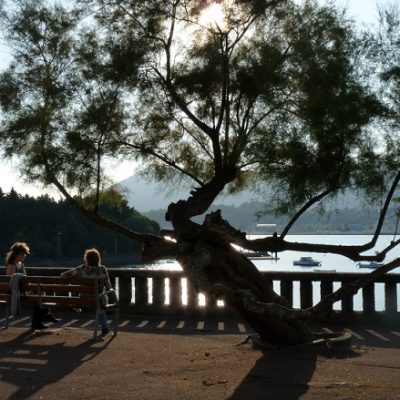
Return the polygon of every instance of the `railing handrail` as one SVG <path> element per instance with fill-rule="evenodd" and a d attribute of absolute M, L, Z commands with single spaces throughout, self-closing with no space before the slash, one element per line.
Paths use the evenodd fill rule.
<path fill-rule="evenodd" d="M 366 277 L 370 273 L 360 272 L 346 272 L 338 271 L 334 272 L 300 271 L 259 271 L 264 275 L 270 279 L 275 280 L 288 279 L 296 281 L 304 280 L 319 281 L 330 281 L 347 282 Z M 155 277 L 185 277 L 188 275 L 182 270 L 159 270 L 142 268 L 116 267 L 107 268 L 110 276 L 117 276 L 146 277 L 150 278 Z M 28 272 L 35 271 L 35 274 L 54 275 L 58 275 L 65 270 L 70 269 L 69 267 L 61 267 L 25 267 Z M 377 279 L 376 283 L 396 282 L 400 283 L 400 274 L 396 273 L 389 273 Z M 0 274 L 4 274 L 6 267 L 0 266 Z"/>

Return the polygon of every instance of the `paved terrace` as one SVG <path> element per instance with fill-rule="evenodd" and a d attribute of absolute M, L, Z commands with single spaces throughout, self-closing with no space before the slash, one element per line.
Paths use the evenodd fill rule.
<path fill-rule="evenodd" d="M 118 336 L 92 340 L 93 319 L 91 313 L 55 312 L 63 320 L 56 324 L 49 324 L 49 330 L 33 332 L 29 329 L 30 317 L 27 313 L 10 321 L 10 328 L 0 331 L 0 399 L 213 399 L 253 400 L 265 399 L 400 399 L 400 323 L 325 325 L 313 326 L 318 331 L 346 330 L 353 334 L 353 349 L 345 352 L 311 348 L 261 351 L 252 347 L 251 343 L 242 344 L 252 332 L 244 321 L 237 318 L 225 318 L 221 316 L 185 317 L 145 315 L 135 317 L 121 313 Z"/>
<path fill-rule="evenodd" d="M 51 324 L 47 331 L 31 332 L 29 309 L 20 318 L 12 319 L 8 329 L 0 331 L 0 400 L 7 399 L 97 399 L 213 400 L 226 399 L 238 400 L 347 399 L 375 399 L 383 400 L 400 399 L 400 319 L 398 290 L 400 283 L 400 275 L 392 274 L 385 277 L 377 284 L 384 288 L 384 310 L 376 310 L 376 284 L 369 285 L 362 290 L 362 311 L 355 311 L 352 297 L 343 302 L 340 311 L 333 311 L 331 320 L 312 327 L 316 331 L 328 332 L 346 330 L 353 335 L 353 347 L 345 352 L 326 348 L 312 348 L 273 350 L 254 349 L 250 343 L 243 344 L 246 338 L 253 333 L 247 324 L 224 307 L 218 307 L 214 299 L 206 298 L 206 306 L 200 307 L 197 292 L 186 282 L 186 302 L 182 302 L 185 278 L 182 272 L 135 270 L 122 268 L 110 270 L 112 280 L 119 292 L 121 307 L 118 336 L 92 341 L 93 314 L 55 311 L 56 316 L 63 320 L 58 324 Z M 343 284 L 363 275 L 320 273 L 265 273 L 266 277 L 291 301 L 297 296 L 301 307 L 308 307 L 313 304 L 316 290 L 318 296 L 329 294 L 337 282 Z M 28 275 L 59 275 L 63 268 L 30 268 Z M 4 315 L 4 308 L 0 308 L 0 316 Z"/>

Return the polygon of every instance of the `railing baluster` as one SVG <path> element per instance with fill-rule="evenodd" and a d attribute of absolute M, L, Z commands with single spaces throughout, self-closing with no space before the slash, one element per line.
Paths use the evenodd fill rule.
<path fill-rule="evenodd" d="M 311 280 L 301 280 L 300 283 L 300 304 L 302 309 L 312 307 L 313 303 L 312 284 Z"/>
<path fill-rule="evenodd" d="M 207 310 L 207 312 L 215 312 L 217 308 L 217 301 L 214 296 L 206 293 L 204 293 L 205 297 L 205 310 Z"/>
<path fill-rule="evenodd" d="M 190 312 L 196 312 L 198 311 L 199 301 L 199 295 L 197 291 L 192 283 L 190 279 L 187 278 L 187 311 Z"/>
<path fill-rule="evenodd" d="M 321 283 L 320 289 L 321 299 L 330 294 L 333 292 L 333 282 L 331 281 L 322 280 Z M 327 311 L 332 311 L 333 307 L 332 305 L 327 308 Z"/>
<path fill-rule="evenodd" d="M 135 277 L 135 306 L 140 307 L 147 306 L 148 304 L 148 291 L 147 278 L 145 277 L 139 276 L 141 277 Z"/>
<path fill-rule="evenodd" d="M 369 314 L 374 313 L 375 309 L 375 290 L 374 283 L 372 283 L 367 285 L 362 289 L 363 305 L 363 311 L 365 314 Z"/>
<path fill-rule="evenodd" d="M 132 278 L 129 276 L 120 276 L 119 279 L 119 302 L 121 306 L 126 306 L 131 304 L 132 296 Z"/>
<path fill-rule="evenodd" d="M 397 311 L 397 286 L 395 282 L 386 282 L 385 285 L 385 312 L 392 314 L 396 313 Z"/>
<path fill-rule="evenodd" d="M 348 296 L 343 299 L 342 302 L 342 313 L 345 314 L 353 314 L 351 313 L 355 312 L 354 307 L 354 295 L 350 296 Z M 343 286 L 349 283 L 349 281 L 345 280 L 344 280 L 340 282 L 341 284 L 341 286 Z"/>
<path fill-rule="evenodd" d="M 165 304 L 165 279 L 164 277 L 154 276 L 152 279 L 152 297 L 153 295 L 152 301 L 153 307 L 163 307 Z"/>
<path fill-rule="evenodd" d="M 176 310 L 182 308 L 182 292 L 181 277 L 170 277 L 169 280 L 169 294 L 170 304 L 171 310 Z"/>
<path fill-rule="evenodd" d="M 289 280 L 281 280 L 280 284 L 281 292 L 281 296 L 283 296 L 288 301 L 291 306 L 293 305 L 293 281 Z"/>
<path fill-rule="evenodd" d="M 348 297 L 347 297 L 342 300 L 342 312 L 346 314 L 350 314 L 354 312 L 354 297 L 352 296 Z"/>

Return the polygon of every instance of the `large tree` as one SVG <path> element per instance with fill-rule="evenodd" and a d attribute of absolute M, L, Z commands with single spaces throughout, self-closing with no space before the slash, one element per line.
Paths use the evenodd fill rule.
<path fill-rule="evenodd" d="M 398 156 L 388 161 L 384 156 L 385 135 L 372 124 L 388 114 L 364 76 L 362 41 L 344 13 L 331 6 L 321 6 L 314 1 L 296 2 L 285 0 L 230 0 L 211 2 L 192 0 L 89 0 L 77 2 L 68 9 L 40 1 L 17 0 L 3 15 L 6 36 L 14 51 L 12 65 L 0 76 L 0 102 L 2 109 L 1 142 L 6 156 L 19 156 L 26 178 L 56 186 L 66 198 L 88 217 L 143 244 L 143 259 L 148 260 L 163 256 L 175 256 L 197 289 L 223 299 L 241 312 L 264 341 L 283 345 L 304 343 L 313 337 L 305 321 L 319 316 L 334 302 L 354 293 L 362 286 L 400 265 L 400 260 L 394 260 L 355 284 L 343 287 L 310 309 L 304 310 L 293 309 L 286 300 L 277 294 L 252 263 L 231 245 L 236 244 L 246 249 L 276 252 L 291 250 L 340 254 L 353 260 L 382 260 L 398 241 L 373 256 L 362 254 L 375 247 L 386 212 L 399 180 Z M 101 193 L 107 185 L 107 166 L 110 159 L 135 159 L 147 173 L 172 184 L 189 180 L 193 188 L 189 197 L 170 204 L 166 216 L 174 228 L 157 236 L 139 234 L 102 218 L 98 206 Z M 336 195 L 350 187 L 374 198 L 386 190 L 387 196 L 372 239 L 360 247 L 289 242 L 285 237 L 297 219 L 308 209 L 324 199 Z M 244 233 L 235 229 L 217 212 L 207 215 L 201 224 L 192 221 L 192 217 L 205 213 L 218 195 L 225 191 L 236 192 L 250 185 L 275 188 L 274 209 L 294 213 L 285 230 L 265 239 L 249 240 Z M 166 233 L 176 241 L 165 240 Z M 399 148 L 393 143 L 393 154 Z"/>

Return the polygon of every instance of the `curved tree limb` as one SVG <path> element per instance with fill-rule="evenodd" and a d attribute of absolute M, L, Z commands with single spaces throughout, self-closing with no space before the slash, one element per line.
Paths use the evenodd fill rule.
<path fill-rule="evenodd" d="M 334 189 L 328 189 L 310 199 L 309 200 L 303 207 L 298 210 L 290 220 L 280 235 L 280 239 L 284 239 L 287 234 L 296 221 L 298 220 L 303 213 L 307 211 L 311 206 L 315 204 L 334 191 Z"/>
<path fill-rule="evenodd" d="M 387 211 L 400 180 L 400 171 L 398 171 L 398 172 L 392 183 L 391 187 L 386 198 L 385 203 L 381 211 L 378 223 L 376 227 L 375 232 L 371 241 L 371 245 L 374 246 L 379 238 Z"/>
<path fill-rule="evenodd" d="M 159 153 L 153 150 L 149 147 L 143 144 L 137 144 L 131 143 L 124 141 L 118 141 L 118 143 L 136 150 L 142 151 L 144 153 L 152 156 L 158 159 L 167 165 L 173 168 L 182 174 L 190 178 L 194 181 L 201 186 L 205 183 L 196 176 L 180 166 L 176 164 L 174 160 L 169 159 L 166 155 Z"/>
<path fill-rule="evenodd" d="M 223 169 L 221 174 L 215 174 L 213 178 L 207 183 L 201 187 L 197 188 L 191 192 L 191 196 L 186 200 L 182 200 L 177 203 L 173 203 L 169 205 L 166 217 L 167 221 L 174 221 L 174 229 L 176 224 L 189 233 L 188 228 L 194 227 L 194 223 L 189 220 L 194 216 L 200 215 L 207 211 L 207 210 L 215 199 L 223 190 L 226 184 L 232 181 L 236 176 L 236 169 L 227 167 Z M 180 220 L 183 223 L 179 223 Z"/>
<path fill-rule="evenodd" d="M 361 245 L 341 245 L 313 243 L 306 243 L 290 242 L 282 239 L 277 235 L 270 236 L 260 239 L 255 239 L 251 240 L 246 238 L 246 233 L 239 230 L 233 227 L 221 217 L 220 209 L 215 212 L 211 213 L 206 216 L 206 220 L 210 226 L 215 232 L 225 236 L 230 243 L 235 244 L 247 250 L 276 252 L 287 251 L 312 252 L 321 253 L 331 253 L 341 255 L 353 261 L 382 261 L 387 253 L 395 247 L 400 244 L 400 240 L 393 242 L 386 248 L 374 255 L 362 255 L 362 253 L 371 248 L 369 243 Z"/>
<path fill-rule="evenodd" d="M 357 294 L 358 290 L 371 283 L 375 282 L 379 278 L 396 268 L 400 266 L 400 258 L 396 258 L 396 259 L 382 266 L 370 273 L 366 276 L 354 282 L 349 283 L 342 286 L 336 291 L 325 297 L 317 304 L 309 309 L 307 310 L 313 314 L 318 314 L 326 310 L 333 304 L 338 301 L 342 300 L 350 295 Z"/>
<path fill-rule="evenodd" d="M 162 257 L 168 256 L 175 257 L 177 250 L 177 244 L 164 238 L 149 234 L 144 234 L 138 233 L 127 228 L 101 216 L 98 213 L 92 212 L 81 205 L 69 193 L 52 172 L 47 160 L 45 162 L 46 174 L 50 182 L 54 184 L 64 197 L 77 211 L 98 225 L 105 227 L 143 244 L 142 257 L 143 261 L 150 261 Z"/>

